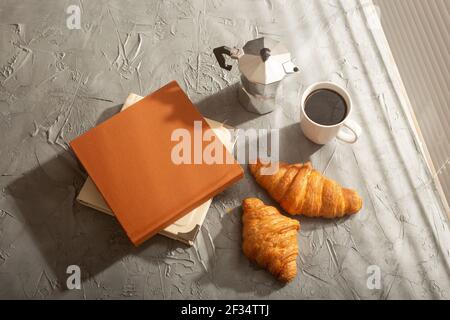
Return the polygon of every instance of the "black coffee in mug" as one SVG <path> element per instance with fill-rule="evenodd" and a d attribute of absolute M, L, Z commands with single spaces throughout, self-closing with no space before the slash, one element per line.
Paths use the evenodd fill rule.
<path fill-rule="evenodd" d="M 313 121 L 319 124 L 329 126 L 338 124 L 344 120 L 347 115 L 347 105 L 345 99 L 335 91 L 327 89 L 319 89 L 312 92 L 307 98 L 305 102 L 305 107 L 304 109 L 307 116 Z"/>

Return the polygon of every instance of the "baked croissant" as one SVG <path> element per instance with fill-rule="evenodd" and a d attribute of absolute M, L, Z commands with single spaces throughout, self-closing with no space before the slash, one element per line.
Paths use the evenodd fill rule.
<path fill-rule="evenodd" d="M 242 233 L 243 241 L 243 253 L 250 259 L 265 268 L 279 280 L 283 282 L 288 282 L 295 278 L 297 271 L 296 259 L 298 254 L 297 232 L 301 228 L 298 221 L 284 216 L 274 207 L 265 205 L 262 201 L 256 198 L 248 198 L 243 201 L 243 229 Z"/>
<path fill-rule="evenodd" d="M 310 162 L 303 164 L 289 164 L 280 162 L 277 171 L 270 175 L 265 175 L 261 173 L 261 168 L 270 167 L 257 160 L 257 163 L 249 165 L 250 170 L 258 183 L 269 193 L 272 198 L 278 202 L 285 211 L 293 215 L 302 215 L 310 217 L 314 217 L 335 218 L 357 213 L 362 208 L 362 200 L 355 190 L 343 188 L 336 182 L 323 176 L 313 168 Z"/>

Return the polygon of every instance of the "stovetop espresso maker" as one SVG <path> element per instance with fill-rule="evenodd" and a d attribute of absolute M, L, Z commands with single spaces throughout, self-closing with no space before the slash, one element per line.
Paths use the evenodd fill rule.
<path fill-rule="evenodd" d="M 271 38 L 263 37 L 246 42 L 243 48 L 237 48 L 221 47 L 220 53 L 229 56 L 234 59 L 238 60 L 238 66 L 241 73 L 241 84 L 238 90 L 239 101 L 246 110 L 260 114 L 265 114 L 275 110 L 278 106 L 278 97 L 282 88 L 281 84 L 286 75 L 298 72 L 299 68 L 291 61 L 291 55 L 282 43 Z M 222 55 L 218 54 L 215 48 L 215 54 L 221 67 L 227 70 L 231 70 L 231 66 L 226 64 Z"/>

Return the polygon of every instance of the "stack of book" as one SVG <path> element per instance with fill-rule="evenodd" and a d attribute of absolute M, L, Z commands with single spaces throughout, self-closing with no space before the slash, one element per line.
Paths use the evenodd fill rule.
<path fill-rule="evenodd" d="M 70 142 L 72 148 L 89 175 L 77 198 L 80 203 L 116 217 L 130 239 L 136 246 L 158 233 L 191 245 L 195 238 L 205 218 L 213 197 L 243 177 L 243 170 L 232 157 L 233 139 L 227 128 L 220 123 L 209 119 L 204 119 L 177 83 L 171 82 L 152 94 L 144 98 L 131 93 L 126 101 L 121 112 Z M 223 161 L 211 163 L 202 159 L 203 151 L 212 144 L 222 147 Z M 199 143 L 195 138 L 213 129 L 212 139 L 202 139 Z M 183 159 L 192 160 L 181 163 L 173 158 L 178 152 L 191 154 L 181 154 Z M 180 144 L 188 147 L 179 151 Z M 181 141 L 182 137 L 191 139 Z"/>

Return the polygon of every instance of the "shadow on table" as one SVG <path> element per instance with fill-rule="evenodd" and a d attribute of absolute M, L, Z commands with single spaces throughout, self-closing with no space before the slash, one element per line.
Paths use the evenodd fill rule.
<path fill-rule="evenodd" d="M 303 133 L 298 122 L 297 122 L 280 129 L 280 133 L 279 134 L 280 138 L 279 157 L 280 161 L 290 163 L 303 163 L 307 162 L 311 160 L 312 155 L 319 151 L 323 146 L 315 144 L 306 138 Z"/>
<path fill-rule="evenodd" d="M 226 123 L 226 124 L 234 127 L 252 120 L 262 115 L 260 115 L 246 111 L 241 105 L 238 100 L 238 91 L 239 83 L 235 83 L 235 84 L 228 86 L 216 93 L 211 95 L 196 103 L 196 105 L 202 115 L 213 120 Z"/>
<path fill-rule="evenodd" d="M 219 287 L 232 289 L 237 292 L 242 293 L 247 293 L 252 296 L 266 297 L 279 290 L 287 286 L 291 286 L 293 284 L 285 284 L 280 282 L 265 269 L 255 263 L 250 261 L 244 254 L 242 250 L 242 207 L 240 206 L 230 211 L 221 221 L 221 230 L 214 240 L 217 250 L 220 250 L 216 254 L 219 260 L 216 263 L 214 271 L 214 284 Z M 265 203 L 270 204 L 270 200 L 260 196 Z"/>
<path fill-rule="evenodd" d="M 296 288 L 300 280 L 300 274 L 293 282 L 286 284 L 281 283 L 265 269 L 250 261 L 242 252 L 242 209 L 240 205 L 220 217 L 216 214 L 209 213 L 208 218 L 210 223 L 220 226 L 220 231 L 214 238 L 214 243 L 216 250 L 216 261 L 210 274 L 204 274 L 198 279 L 199 283 L 207 284 L 212 282 L 215 286 L 243 294 L 248 294 L 252 296 L 267 297 L 281 289 L 290 287 Z M 280 160 L 291 163 L 296 163 L 309 161 L 312 155 L 322 147 L 311 142 L 304 137 L 298 124 L 298 122 L 280 129 Z M 280 207 L 255 181 L 248 169 L 248 165 L 242 164 L 246 177 L 232 188 L 230 192 L 241 200 L 247 197 L 259 197 L 265 204 L 275 206 L 283 213 L 287 215 Z M 224 204 L 230 195 L 223 196 L 219 194 L 214 201 Z"/>
<path fill-rule="evenodd" d="M 42 143 L 36 148 L 36 152 L 44 156 L 48 161 L 40 161 L 37 167 L 25 173 L 7 186 L 6 191 L 14 200 L 20 216 L 49 267 L 58 281 L 58 288 L 66 291 L 66 281 L 69 276 L 66 272 L 68 265 L 78 265 L 81 270 L 81 277 L 83 281 L 95 276 L 129 254 L 140 254 L 150 247 L 164 255 L 167 250 L 168 240 L 160 235 L 151 239 L 138 248 L 134 247 L 115 218 L 80 204 L 75 200 L 87 176 L 72 151 L 64 151 L 50 144 Z M 104 111 L 98 120 L 98 124 L 120 111 L 121 105 L 117 105 Z"/>
<path fill-rule="evenodd" d="M 71 165 L 67 160 L 68 152 L 60 154 L 49 161 L 26 173 L 7 187 L 7 192 L 13 197 L 23 221 L 29 230 L 42 255 L 58 280 L 61 289 L 65 290 L 67 275 L 66 270 L 69 265 L 78 265 L 81 270 L 81 275 L 83 280 L 87 279 L 96 275 L 132 250 L 132 246 L 116 220 L 76 203 L 75 198 L 84 179 Z"/>
<path fill-rule="evenodd" d="M 166 256 L 169 250 L 178 247 L 184 249 L 188 247 L 158 235 L 137 248 L 133 246 L 116 219 L 97 211 L 78 204 L 75 199 L 87 176 L 80 170 L 81 166 L 71 151 L 57 151 L 51 146 L 44 144 L 48 151 L 54 150 L 54 156 L 47 157 L 48 161 L 40 162 L 38 167 L 26 173 L 8 185 L 7 192 L 13 197 L 18 209 L 18 213 L 29 230 L 47 264 L 57 279 L 61 290 L 66 290 L 67 271 L 68 265 L 78 265 L 81 269 L 81 276 L 83 281 L 95 276 L 129 254 L 141 256 L 151 264 L 157 265 L 160 257 Z M 264 270 L 253 264 L 241 252 L 241 208 L 237 207 L 221 221 L 222 229 L 215 240 L 217 249 L 223 252 L 216 254 L 219 260 L 211 272 L 202 276 L 199 282 L 210 281 L 210 277 L 214 276 L 214 284 L 218 286 L 232 288 L 240 292 L 255 292 L 259 296 L 266 296 L 284 286 Z M 282 142 L 280 159 L 289 162 L 304 162 L 321 147 L 310 142 L 304 138 L 297 123 L 280 130 L 280 137 Z M 244 164 L 246 175 L 246 182 L 250 184 L 249 190 L 260 190 L 255 194 L 249 194 L 246 196 L 258 196 L 268 204 L 274 204 L 262 189 L 257 186 Z M 118 105 L 104 111 L 100 117 L 98 123 L 102 122 L 118 112 L 122 105 Z M 246 112 L 239 105 L 235 105 L 237 114 L 243 113 L 247 116 L 258 116 Z M 237 117 L 232 124 L 236 125 L 242 118 Z"/>
<path fill-rule="evenodd" d="M 105 121 L 109 119 L 120 112 L 123 106 L 123 104 L 119 104 L 114 106 L 113 106 L 104 110 L 100 115 L 97 121 L 96 120 L 96 125 L 98 125 Z"/>
<path fill-rule="evenodd" d="M 57 286 L 59 290 L 66 290 L 67 266 L 76 265 L 80 267 L 82 282 L 94 277 L 128 255 L 139 255 L 158 268 L 158 259 L 166 256 L 169 250 L 176 248 L 186 249 L 188 247 L 161 236 L 152 237 L 137 249 L 132 245 L 119 223 L 113 217 L 76 203 L 76 197 L 87 176 L 72 151 L 63 151 L 59 148 L 43 142 L 36 150 L 45 154 L 48 161 L 40 161 L 37 167 L 25 173 L 7 186 L 6 191 L 13 199 L 18 209 L 18 215 L 24 223 L 46 263 L 46 267 L 50 268 L 52 276 L 56 277 L 58 282 Z M 120 111 L 122 105 L 117 105 L 103 111 L 96 123 L 98 125 Z M 237 103 L 237 114 L 247 114 Z M 218 101 L 220 94 L 210 101 Z M 42 146 L 43 152 L 39 150 Z"/>
<path fill-rule="evenodd" d="M 66 281 L 69 275 L 65 272 L 70 264 L 80 266 L 82 282 L 93 277 L 128 255 L 145 255 L 146 250 L 150 248 L 153 255 L 165 256 L 170 248 L 184 246 L 162 236 L 156 236 L 147 241 L 138 248 L 134 247 L 120 225 L 115 218 L 79 204 L 75 199 L 85 179 L 72 165 L 69 152 L 65 152 L 25 174 L 8 185 L 7 192 L 13 198 L 18 209 L 18 214 L 31 235 L 46 263 L 58 281 L 58 289 L 66 290 Z M 156 260 L 149 259 L 149 263 L 157 264 Z"/>
<path fill-rule="evenodd" d="M 243 254 L 242 247 L 242 207 L 238 206 L 223 216 L 219 221 L 214 222 L 220 225 L 220 231 L 214 238 L 214 243 L 216 251 L 216 260 L 211 272 L 207 274 L 203 274 L 197 281 L 201 284 L 206 284 L 211 283 L 216 287 L 238 293 L 242 295 L 248 295 L 248 298 L 256 297 L 265 298 L 270 298 L 280 290 L 287 295 L 292 292 L 292 298 L 298 298 L 298 290 L 305 276 L 301 272 L 302 265 L 299 256 L 297 259 L 297 268 L 298 272 L 296 278 L 290 283 L 281 283 L 271 274 L 264 268 L 251 261 Z M 304 238 L 300 236 L 300 233 L 309 233 L 313 230 L 326 228 L 331 225 L 338 225 L 346 222 L 350 218 L 332 219 L 310 218 L 298 216 L 292 216 L 288 214 L 273 200 L 262 190 L 258 190 L 250 196 L 257 197 L 262 200 L 265 204 L 275 206 L 285 216 L 298 220 L 301 224 L 301 229 L 297 239 L 299 246 L 299 251 L 305 245 Z"/>

